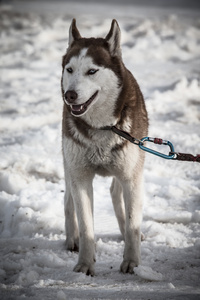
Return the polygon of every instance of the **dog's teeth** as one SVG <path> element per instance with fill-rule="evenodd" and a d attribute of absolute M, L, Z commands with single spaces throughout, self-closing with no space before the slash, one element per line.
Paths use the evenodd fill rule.
<path fill-rule="evenodd" d="M 81 109 L 81 106 L 77 105 L 70 105 L 72 111 L 77 111 L 78 113 Z"/>

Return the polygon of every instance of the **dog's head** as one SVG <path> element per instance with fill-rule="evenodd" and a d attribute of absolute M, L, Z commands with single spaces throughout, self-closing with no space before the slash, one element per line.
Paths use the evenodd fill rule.
<path fill-rule="evenodd" d="M 63 97 L 68 109 L 72 115 L 77 117 L 84 116 L 84 118 L 95 118 L 97 109 L 99 115 L 103 116 L 103 114 L 113 115 L 116 102 L 118 98 L 121 89 L 123 73 L 123 64 L 121 59 L 120 38 L 120 30 L 117 21 L 113 19 L 109 33 L 105 38 L 82 38 L 77 28 L 75 19 L 73 19 L 69 31 L 69 45 L 66 53 L 63 58 L 62 89 Z"/>

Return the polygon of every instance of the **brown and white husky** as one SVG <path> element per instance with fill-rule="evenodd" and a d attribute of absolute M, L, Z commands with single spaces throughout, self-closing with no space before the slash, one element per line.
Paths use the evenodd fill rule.
<path fill-rule="evenodd" d="M 148 119 L 143 96 L 137 83 L 130 71 L 123 64 L 120 45 L 120 31 L 117 21 L 113 19 L 109 33 L 105 38 L 82 38 L 77 28 L 75 19 L 73 19 L 69 32 L 69 45 L 66 53 L 63 57 L 61 86 L 64 103 L 63 114 L 63 150 L 66 190 L 65 195 L 65 217 L 67 249 L 73 251 L 79 250 L 78 264 L 74 267 L 74 272 L 81 272 L 94 276 L 95 251 L 93 217 L 93 189 L 92 184 L 95 174 L 106 176 L 112 176 L 113 180 L 110 191 L 114 208 L 121 232 L 125 242 L 124 254 L 120 269 L 124 273 L 132 273 L 134 268 L 140 264 L 140 251 L 143 192 L 143 176 L 144 154 L 137 146 L 130 143 L 110 130 L 104 129 L 113 126 L 125 131 L 139 139 L 147 135 L 148 125 Z"/>

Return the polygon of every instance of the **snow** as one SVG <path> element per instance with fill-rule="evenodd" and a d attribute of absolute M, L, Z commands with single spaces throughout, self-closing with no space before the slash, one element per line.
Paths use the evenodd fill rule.
<path fill-rule="evenodd" d="M 134 268 L 134 273 L 143 279 L 147 280 L 156 281 L 161 281 L 163 278 L 162 274 L 154 271 L 149 267 L 139 265 L 139 266 Z"/>
<path fill-rule="evenodd" d="M 200 299 L 199 281 L 200 275 L 200 165 L 196 163 L 164 160 L 147 153 L 144 172 L 145 190 L 144 208 L 142 228 L 145 238 L 141 246 L 142 264 L 135 269 L 133 275 L 119 273 L 119 267 L 122 260 L 124 244 L 119 231 L 109 194 L 111 179 L 97 176 L 94 180 L 96 252 L 96 276 L 92 277 L 72 271 L 79 254 L 65 251 L 64 215 L 63 208 L 64 183 L 62 160 L 61 137 L 62 102 L 60 90 L 61 58 L 67 46 L 68 30 L 72 17 L 76 16 L 81 33 L 85 36 L 105 36 L 109 29 L 112 17 L 118 18 L 122 33 L 122 50 L 124 62 L 133 73 L 141 86 L 149 113 L 150 125 L 149 136 L 159 137 L 172 142 L 176 151 L 195 154 L 200 153 L 200 86 L 199 82 L 200 68 L 200 19 L 196 10 L 188 9 L 162 8 L 147 6 L 123 6 L 117 5 L 111 10 L 109 5 L 74 3 L 54 2 L 24 2 L 17 1 L 0 6 L 1 17 L 0 22 L 1 31 L 0 58 L 1 79 L 0 88 L 1 99 L 0 104 L 0 299 L 59 299 Z"/>

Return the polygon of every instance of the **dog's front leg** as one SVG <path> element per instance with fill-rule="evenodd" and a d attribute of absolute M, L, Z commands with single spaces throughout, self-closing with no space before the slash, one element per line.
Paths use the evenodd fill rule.
<path fill-rule="evenodd" d="M 74 205 L 70 190 L 70 187 L 68 177 L 66 180 L 66 188 L 64 200 L 65 210 L 65 222 L 66 238 L 67 250 L 74 251 L 79 251 L 79 236 L 77 220 L 76 213 L 74 207 Z"/>
<path fill-rule="evenodd" d="M 125 243 L 124 256 L 123 261 L 120 268 L 121 272 L 126 273 L 133 273 L 133 269 L 140 264 L 140 250 L 141 236 L 140 229 L 142 217 L 142 186 L 141 181 L 138 177 L 133 180 L 124 181 L 122 185 L 123 187 L 123 192 L 125 204 L 126 217 L 125 232 Z"/>
<path fill-rule="evenodd" d="M 82 272 L 88 275 L 94 276 L 95 251 L 94 237 L 93 218 L 93 198 L 92 177 L 89 181 L 86 175 L 85 178 L 81 178 L 81 180 L 72 180 L 72 185 L 71 185 L 74 202 L 78 221 L 79 231 L 79 257 L 77 265 L 73 268 L 75 272 Z"/>

